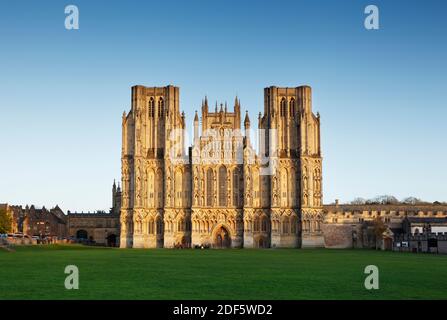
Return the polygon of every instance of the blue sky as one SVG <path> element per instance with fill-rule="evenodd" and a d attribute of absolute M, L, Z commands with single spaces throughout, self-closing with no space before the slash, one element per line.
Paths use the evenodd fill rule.
<path fill-rule="evenodd" d="M 441 1 L 190 1 L 44 1 L 1 1 L 0 6 L 0 133 L 1 157 L 0 202 L 53 206 L 58 204 L 65 210 L 107 210 L 111 204 L 111 183 L 120 177 L 121 113 L 130 108 L 130 86 L 137 84 L 151 86 L 176 85 L 181 88 L 181 107 L 185 112 L 190 130 L 194 113 L 206 94 L 212 103 L 216 100 L 233 102 L 236 93 L 253 120 L 263 108 L 263 88 L 270 85 L 285 86 L 309 85 L 313 87 L 313 106 L 322 116 L 322 144 L 324 160 L 324 203 L 330 203 L 336 198 L 346 202 L 358 196 L 369 198 L 381 194 L 392 194 L 400 198 L 412 195 L 431 201 L 447 199 L 446 141 L 447 93 L 447 2 Z M 380 30 L 369 31 L 364 28 L 364 8 L 369 4 L 378 5 L 380 12 Z M 79 30 L 68 31 L 64 27 L 64 7 L 69 4 L 77 5 L 80 12 Z"/>

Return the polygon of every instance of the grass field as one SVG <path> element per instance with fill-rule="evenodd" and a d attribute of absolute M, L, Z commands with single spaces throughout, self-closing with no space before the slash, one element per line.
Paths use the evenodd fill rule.
<path fill-rule="evenodd" d="M 245 249 L 219 250 L 119 249 L 56 245 L 48 246 L 17 247 L 15 252 L 0 251 L 0 299 L 447 299 L 447 256 L 385 252 L 370 250 L 327 250 L 323 249 L 307 250 L 286 249 L 254 250 Z M 380 271 L 380 290 L 366 290 L 364 286 L 364 267 L 371 264 L 378 266 Z M 79 290 L 67 290 L 64 286 L 65 277 L 64 270 L 66 265 L 76 265 L 79 269 Z"/>

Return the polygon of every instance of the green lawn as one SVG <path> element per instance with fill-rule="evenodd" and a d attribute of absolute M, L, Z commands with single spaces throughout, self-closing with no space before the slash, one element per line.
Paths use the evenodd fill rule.
<path fill-rule="evenodd" d="M 447 299 L 447 256 L 420 254 L 384 252 L 369 250 L 279 249 L 259 250 L 239 249 L 225 250 L 119 249 L 56 245 L 48 246 L 16 247 L 16 252 L 7 252 L 0 249 L 0 299 Z M 380 271 L 380 290 L 366 290 L 364 286 L 364 267 L 371 264 L 378 266 Z M 65 277 L 64 270 L 66 265 L 77 265 L 80 273 L 80 290 L 67 290 L 64 286 Z"/>

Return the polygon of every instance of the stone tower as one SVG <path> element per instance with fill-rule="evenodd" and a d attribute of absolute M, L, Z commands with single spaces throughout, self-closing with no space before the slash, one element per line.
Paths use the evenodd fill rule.
<path fill-rule="evenodd" d="M 121 205 L 121 189 L 120 184 L 119 182 L 117 187 L 116 183 L 115 180 L 114 180 L 112 188 L 112 204 L 111 213 L 118 216 L 120 215 Z"/>
<path fill-rule="evenodd" d="M 292 88 L 281 88 L 272 86 L 264 89 L 264 114 L 260 119 L 259 126 L 264 135 L 261 140 L 265 145 L 265 149 L 270 159 L 269 164 L 273 170 L 270 177 L 270 198 L 271 247 L 280 247 L 323 246 L 323 240 L 321 232 L 321 226 L 323 219 L 321 180 L 322 164 L 320 142 L 320 121 L 319 116 L 315 116 L 312 111 L 312 101 L 311 88 L 307 86 Z"/>
<path fill-rule="evenodd" d="M 122 197 L 121 220 L 121 247 L 153 247 L 173 246 L 173 223 L 178 222 L 186 225 L 177 236 L 188 237 L 186 223 L 189 212 L 187 173 L 189 168 L 181 163 L 173 164 L 170 155 L 174 154 L 180 158 L 184 157 L 184 136 L 175 137 L 176 133 L 185 127 L 184 117 L 179 110 L 179 88 L 173 86 L 161 87 L 155 87 L 133 86 L 132 91 L 131 110 L 127 115 L 123 113 L 122 126 Z M 174 185 L 180 187 L 174 191 Z"/>

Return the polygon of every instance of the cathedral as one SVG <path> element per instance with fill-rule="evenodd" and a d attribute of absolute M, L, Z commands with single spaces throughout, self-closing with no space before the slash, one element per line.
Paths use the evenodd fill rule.
<path fill-rule="evenodd" d="M 323 246 L 322 162 L 320 142 L 320 116 L 313 113 L 311 90 L 310 86 L 288 87 L 269 87 L 264 89 L 264 114 L 259 113 L 257 131 L 253 129 L 247 112 L 242 120 L 240 100 L 236 97 L 233 108 L 229 109 L 226 103 L 209 106 L 207 97 L 201 103 L 201 118 L 195 111 L 192 145 L 186 147 L 187 135 L 185 114 L 180 111 L 179 88 L 171 85 L 164 87 L 147 87 L 138 85 L 131 88 L 131 110 L 122 116 L 122 179 L 120 248 L 200 247 L 225 248 L 294 248 Z"/>

